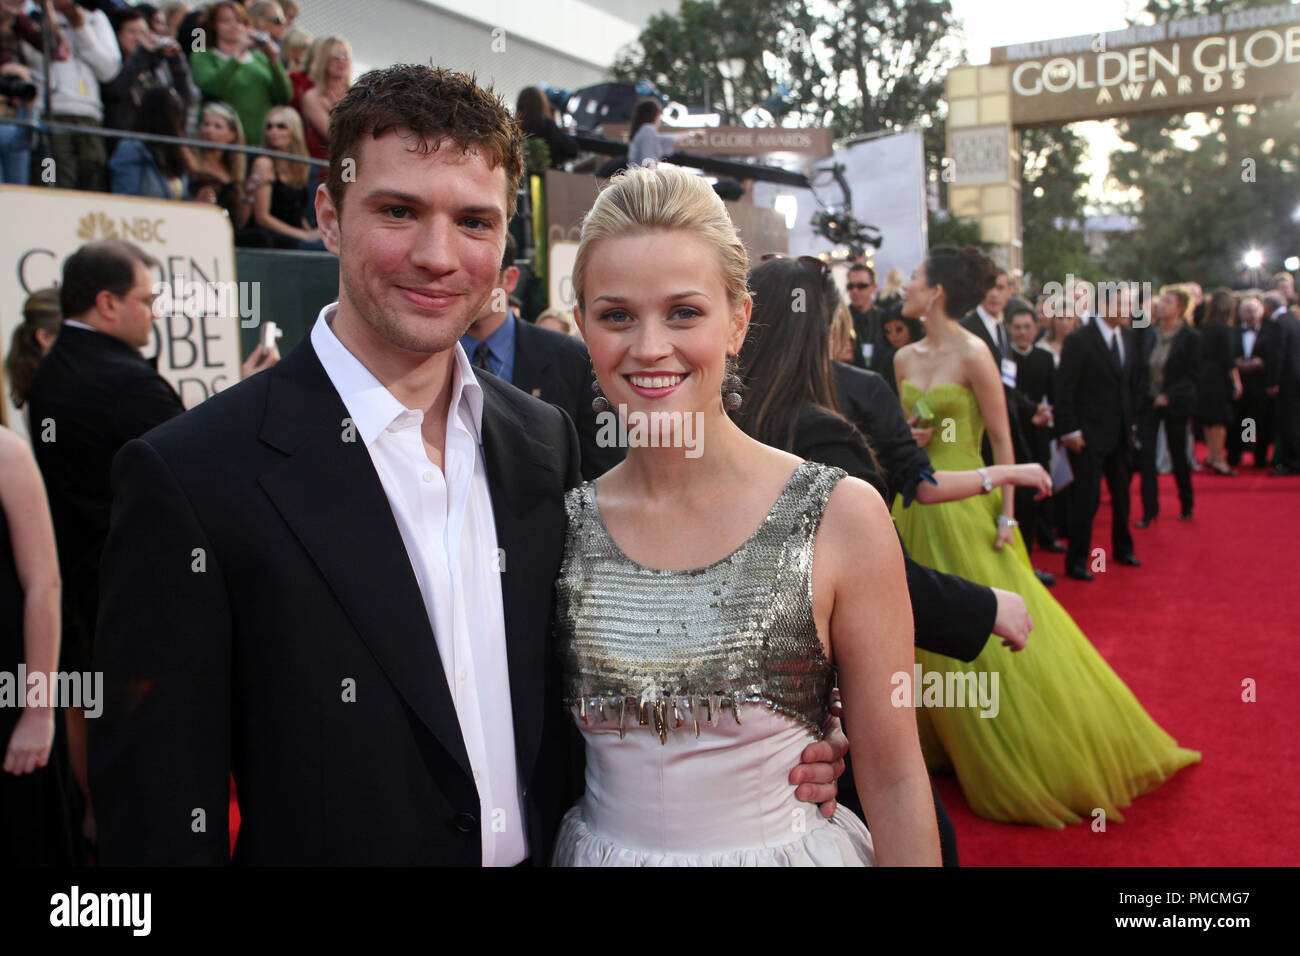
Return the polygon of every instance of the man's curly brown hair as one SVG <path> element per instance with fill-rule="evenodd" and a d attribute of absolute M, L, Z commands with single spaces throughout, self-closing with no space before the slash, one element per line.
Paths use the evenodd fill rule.
<path fill-rule="evenodd" d="M 506 214 L 512 218 L 516 210 L 518 186 L 523 174 L 522 135 L 516 120 L 491 89 L 479 88 L 473 76 L 434 67 L 414 64 L 400 64 L 368 72 L 359 78 L 332 110 L 329 128 L 330 163 L 326 183 L 335 207 L 341 211 L 344 187 L 342 162 L 349 157 L 355 161 L 365 137 L 378 138 L 391 129 L 406 130 L 418 139 L 422 151 L 428 153 L 448 144 L 464 152 L 477 151 L 492 169 L 503 167 L 507 177 Z"/>

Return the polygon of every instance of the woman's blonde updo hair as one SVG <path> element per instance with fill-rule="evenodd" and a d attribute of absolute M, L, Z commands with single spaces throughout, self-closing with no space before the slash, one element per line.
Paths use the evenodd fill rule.
<path fill-rule="evenodd" d="M 659 231 L 682 230 L 693 234 L 716 249 L 722 278 L 731 307 L 737 308 L 747 297 L 748 256 L 723 202 L 705 180 L 674 167 L 646 166 L 631 168 L 613 178 L 601 192 L 584 219 L 572 277 L 573 287 L 579 309 L 585 309 L 585 278 L 594 246 L 602 240 Z"/>

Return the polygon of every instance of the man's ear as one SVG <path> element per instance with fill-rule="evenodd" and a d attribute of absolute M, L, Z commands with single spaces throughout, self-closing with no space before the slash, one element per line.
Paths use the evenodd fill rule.
<path fill-rule="evenodd" d="M 501 288 L 503 288 L 508 295 L 514 292 L 517 286 L 520 275 L 520 271 L 517 267 L 512 265 L 506 268 L 502 274 Z"/>
<path fill-rule="evenodd" d="M 340 228 L 339 211 L 335 206 L 326 185 L 322 183 L 318 187 L 315 199 L 315 205 L 318 227 L 321 237 L 326 249 L 337 256 L 340 249 Z"/>
<path fill-rule="evenodd" d="M 97 319 L 116 327 L 118 321 L 120 301 L 117 296 L 108 290 L 101 290 L 95 297 L 95 307 L 93 311 Z"/>

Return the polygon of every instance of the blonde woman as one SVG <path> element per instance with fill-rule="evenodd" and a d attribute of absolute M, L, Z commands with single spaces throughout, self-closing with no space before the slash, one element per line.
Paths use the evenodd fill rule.
<path fill-rule="evenodd" d="M 572 335 L 575 331 L 571 313 L 563 309 L 548 308 L 538 315 L 535 324 L 540 328 L 545 328 L 560 332 L 567 335 Z"/>
<path fill-rule="evenodd" d="M 319 248 L 320 233 L 306 219 L 310 164 L 284 159 L 258 156 L 253 163 L 249 180 L 254 182 L 253 222 L 266 233 L 273 247 L 286 249 Z M 267 114 L 264 133 L 265 146 L 270 149 L 307 158 L 307 153 L 301 117 L 291 107 L 276 107 Z"/>
<path fill-rule="evenodd" d="M 837 303 L 833 311 L 830 337 L 831 347 L 831 356 L 834 361 L 851 364 L 855 353 L 856 335 L 851 314 L 843 297 L 837 297 Z"/>
<path fill-rule="evenodd" d="M 302 94 L 302 114 L 306 124 L 308 150 L 314 158 L 328 159 L 328 136 L 330 111 L 352 85 L 352 54 L 349 44 L 340 36 L 327 36 L 314 43 L 307 73 L 314 85 Z"/>
<path fill-rule="evenodd" d="M 307 73 L 310 52 L 313 46 L 313 39 L 311 34 L 299 28 L 292 28 L 286 32 L 283 40 L 282 51 L 284 64 L 292 79 L 295 74 L 303 74 Z"/>
<path fill-rule="evenodd" d="M 196 167 L 190 178 L 191 193 L 197 201 L 217 204 L 226 209 L 236 230 L 247 228 L 251 216 L 254 197 L 245 190 L 247 159 L 244 153 L 218 149 L 199 149 Z M 221 103 L 209 103 L 202 110 L 199 129 L 199 138 L 206 142 L 225 145 L 245 145 L 245 139 L 238 115 L 231 107 Z"/>
<path fill-rule="evenodd" d="M 891 675 L 912 669 L 912 620 L 900 549 L 881 495 L 860 479 L 759 443 L 731 421 L 723 404 L 735 408 L 734 363 L 747 333 L 752 302 L 747 289 L 748 258 L 722 202 L 703 179 L 669 167 L 637 167 L 611 181 L 585 219 L 573 275 L 578 320 L 600 389 L 596 404 L 609 406 L 648 440 L 629 440 L 627 458 L 602 476 L 568 492 L 566 551 L 557 581 L 556 638 L 564 665 L 563 693 L 585 742 L 587 792 L 562 822 L 553 859 L 557 865 L 938 865 L 940 858 L 934 811 L 911 708 L 891 705 Z M 841 806 L 827 819 L 801 804 L 788 776 L 807 746 L 823 736 L 833 668 L 838 668 L 848 735 L 856 743 L 854 775 L 872 830 Z"/>
<path fill-rule="evenodd" d="M 898 267 L 892 267 L 886 274 L 885 281 L 878 291 L 875 303 L 879 306 L 888 306 L 900 299 L 905 279 L 904 271 Z"/>

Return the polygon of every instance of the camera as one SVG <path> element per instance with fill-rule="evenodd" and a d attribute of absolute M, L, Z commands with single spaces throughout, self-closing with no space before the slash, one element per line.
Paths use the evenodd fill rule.
<path fill-rule="evenodd" d="M 271 38 L 267 32 L 255 30 L 251 32 L 251 36 L 256 43 L 260 45 L 268 43 Z"/>
<path fill-rule="evenodd" d="M 36 85 L 15 76 L 0 76 L 0 98 L 15 100 L 27 103 L 34 101 L 38 93 Z"/>

